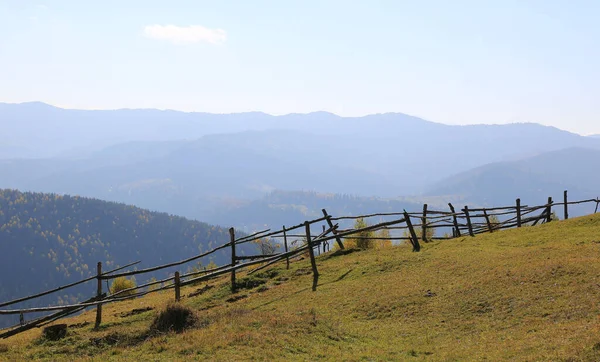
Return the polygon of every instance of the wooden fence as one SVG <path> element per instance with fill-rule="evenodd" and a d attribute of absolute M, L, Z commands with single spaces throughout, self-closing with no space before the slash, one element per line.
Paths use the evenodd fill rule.
<path fill-rule="evenodd" d="M 563 206 L 563 219 L 569 219 L 569 205 L 595 203 L 594 214 L 599 210 L 600 198 L 569 202 L 566 190 L 563 201 L 557 204 L 550 197 L 545 205 L 532 206 L 522 205 L 521 200 L 517 199 L 514 206 L 487 208 L 471 208 L 467 206 L 457 211 L 453 204 L 448 204 L 448 211 L 431 210 L 424 204 L 422 212 L 410 212 L 377 213 L 365 215 L 333 217 L 323 208 L 323 216 L 291 227 L 283 227 L 279 230 L 264 230 L 236 239 L 234 227 L 229 229 L 230 241 L 211 250 L 179 261 L 138 270 L 122 271 L 140 263 L 140 260 L 110 271 L 103 271 L 101 262 L 97 262 L 97 275 L 33 295 L 1 303 L 0 308 L 35 299 L 88 282 L 96 280 L 97 290 L 94 296 L 80 303 L 68 305 L 21 309 L 0 309 L 0 315 L 20 315 L 21 323 L 0 333 L 0 338 L 7 338 L 30 329 L 41 327 L 61 318 L 80 312 L 89 307 L 96 307 L 96 329 L 102 324 L 102 305 L 133 299 L 149 294 L 174 288 L 174 298 L 180 300 L 180 287 L 209 280 L 229 273 L 231 277 L 231 292 L 236 293 L 236 272 L 246 270 L 251 274 L 285 260 L 288 269 L 291 259 L 307 252 L 310 256 L 313 278 L 312 289 L 316 291 L 319 275 L 315 257 L 315 247 L 319 253 L 329 251 L 331 243 L 335 242 L 339 249 L 344 249 L 344 238 L 352 237 L 362 233 L 361 238 L 377 240 L 408 241 L 415 253 L 421 250 L 421 243 L 489 232 L 493 232 L 504 229 L 546 223 L 552 221 L 553 207 Z M 104 291 L 102 282 L 118 278 L 145 274 L 189 263 L 227 248 L 231 249 L 231 260 L 229 264 L 205 270 L 190 272 L 183 274 L 177 271 L 172 277 L 139 285 L 111 294 Z M 267 238 L 283 239 L 284 251 L 277 254 L 240 256 L 236 255 L 236 246 L 246 243 L 254 242 Z M 341 229 L 338 222 L 351 222 L 358 219 L 368 220 L 373 218 L 392 218 L 392 220 L 382 221 L 360 228 Z M 403 232 L 401 236 L 380 237 L 376 236 L 365 236 L 365 233 L 384 229 L 391 230 L 395 233 Z M 23 315 L 38 312 L 54 312 L 48 315 L 26 322 Z M 290 248 L 289 237 L 301 237 L 306 239 L 301 247 Z M 313 238 L 311 227 L 322 226 L 322 232 Z M 444 236 L 431 236 L 435 230 L 451 230 Z"/>

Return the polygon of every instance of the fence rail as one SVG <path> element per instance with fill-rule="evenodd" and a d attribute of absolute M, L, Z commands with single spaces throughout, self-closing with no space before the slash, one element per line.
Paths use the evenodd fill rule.
<path fill-rule="evenodd" d="M 267 229 L 236 239 L 234 229 L 230 228 L 230 242 L 186 259 L 139 270 L 133 270 L 116 273 L 141 263 L 137 261 L 102 273 L 102 265 L 99 261 L 96 275 L 65 285 L 36 294 L 0 303 L 0 308 L 35 299 L 88 282 L 97 280 L 97 291 L 96 295 L 81 303 L 66 305 L 16 309 L 0 309 L 0 315 L 21 314 L 21 323 L 0 333 L 0 338 L 7 338 L 30 329 L 43 326 L 56 320 L 79 312 L 89 307 L 97 307 L 95 327 L 100 327 L 102 316 L 102 305 L 129 300 L 164 290 L 175 289 L 175 299 L 180 300 L 180 290 L 182 286 L 209 280 L 230 273 L 232 292 L 236 292 L 236 271 L 255 267 L 247 272 L 251 274 L 285 260 L 288 269 L 292 258 L 308 252 L 311 262 L 313 277 L 313 291 L 317 288 L 319 274 L 316 263 L 314 249 L 326 251 L 330 250 L 329 242 L 334 240 L 340 249 L 344 249 L 343 239 L 355 237 L 360 233 L 363 240 L 408 241 L 416 253 L 421 250 L 421 242 L 427 243 L 434 240 L 445 240 L 466 235 L 474 236 L 480 234 L 552 221 L 552 208 L 563 206 L 563 219 L 569 219 L 569 205 L 595 203 L 594 213 L 597 214 L 600 198 L 575 201 L 568 201 L 568 192 L 564 191 L 563 202 L 554 202 L 551 197 L 546 204 L 534 206 L 522 205 L 518 198 L 515 205 L 485 208 L 470 208 L 466 206 L 457 212 L 452 203 L 448 204 L 449 210 L 431 210 L 426 203 L 421 212 L 392 212 L 332 217 L 324 208 L 322 211 L 324 216 L 289 227 L 284 226 L 279 230 Z M 181 274 L 177 271 L 170 277 L 125 289 L 110 295 L 103 291 L 102 282 L 117 278 L 149 273 L 189 263 L 227 248 L 231 248 L 231 263 L 213 268 Z M 243 256 L 236 255 L 236 246 L 242 244 L 267 239 L 265 238 L 283 239 L 285 251 L 280 253 Z M 398 217 L 391 220 L 378 222 L 361 228 L 340 229 L 336 221 L 367 219 L 376 217 Z M 380 230 L 405 231 L 403 236 L 365 236 L 365 233 Z M 305 244 L 289 251 L 288 237 L 304 237 Z M 38 312 L 56 312 L 49 315 L 35 319 L 25 323 L 23 314 Z M 314 237 L 311 236 L 311 226 L 322 225 L 323 232 Z M 451 230 L 451 234 L 443 236 L 434 236 L 435 230 Z M 304 233 L 289 234 L 289 232 L 304 228 Z"/>

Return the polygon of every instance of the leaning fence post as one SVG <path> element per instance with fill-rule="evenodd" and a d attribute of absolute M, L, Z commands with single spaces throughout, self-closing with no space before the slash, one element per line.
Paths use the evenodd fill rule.
<path fill-rule="evenodd" d="M 98 261 L 97 266 L 97 301 L 100 301 L 102 297 L 102 278 L 101 280 L 102 272 L 102 263 Z M 95 326 L 96 330 L 100 325 L 102 320 L 102 304 L 98 304 L 96 308 L 96 315 Z"/>
<path fill-rule="evenodd" d="M 425 203 L 423 207 L 422 226 L 422 239 L 424 242 L 428 242 L 427 235 L 427 213 L 428 205 L 426 204 Z"/>
<path fill-rule="evenodd" d="M 520 198 L 517 198 L 516 201 L 517 222 L 517 227 L 522 227 L 522 223 L 521 208 L 521 202 Z"/>
<path fill-rule="evenodd" d="M 473 237 L 474 235 L 473 228 L 469 212 L 468 207 L 469 206 L 465 206 L 464 208 L 464 212 L 467 220 L 467 224 L 469 232 L 469 235 Z"/>
<path fill-rule="evenodd" d="M 487 225 L 490 233 L 494 232 L 493 231 L 493 228 L 490 221 L 489 215 L 488 215 L 486 210 L 484 209 L 483 208 L 483 213 L 486 220 Z"/>
<path fill-rule="evenodd" d="M 319 275 L 314 254 L 310 231 L 310 224 L 307 220 L 305 223 L 305 229 L 308 248 L 309 254 L 311 260 L 311 264 L 313 273 L 313 283 L 312 290 L 316 292 L 318 281 Z"/>
<path fill-rule="evenodd" d="M 322 209 L 322 212 L 330 228 L 334 228 L 333 222 L 331 220 L 331 216 L 327 213 L 326 209 Z M 333 233 L 335 237 L 336 241 L 338 245 L 341 250 L 345 249 L 341 239 L 338 235 L 337 237 L 337 230 L 333 229 Z"/>
<path fill-rule="evenodd" d="M 179 271 L 176 271 L 175 274 L 174 278 L 175 292 L 175 299 L 176 301 L 180 301 L 180 275 Z"/>
<path fill-rule="evenodd" d="M 451 203 L 447 204 L 449 205 L 453 218 L 454 227 L 455 233 L 455 237 L 461 237 L 460 228 L 459 230 L 458 220 L 456 214 L 456 212 L 454 207 Z"/>
<path fill-rule="evenodd" d="M 232 266 L 231 275 L 231 292 L 234 293 L 236 292 L 236 273 L 234 268 L 236 264 L 236 260 L 235 239 L 235 232 L 233 227 L 229 229 L 230 236 L 231 256 L 231 268 Z"/>
<path fill-rule="evenodd" d="M 566 220 L 569 218 L 568 209 L 568 192 L 566 189 L 564 192 L 564 220 Z"/>
<path fill-rule="evenodd" d="M 404 209 L 404 213 L 405 221 L 409 230 L 412 239 L 413 251 L 414 252 L 419 252 L 420 250 L 420 245 L 416 234 L 413 227 L 410 217 L 410 215 Z"/>
<path fill-rule="evenodd" d="M 282 228 L 283 232 L 284 240 L 284 245 L 286 256 L 286 269 L 289 269 L 290 266 L 289 255 L 287 255 L 288 251 L 287 232 L 286 234 L 285 224 Z"/>
<path fill-rule="evenodd" d="M 548 197 L 548 202 L 546 210 L 546 222 L 551 222 L 552 220 L 551 213 L 553 212 L 551 211 L 552 207 L 551 204 L 552 206 L 553 201 L 552 197 Z"/>

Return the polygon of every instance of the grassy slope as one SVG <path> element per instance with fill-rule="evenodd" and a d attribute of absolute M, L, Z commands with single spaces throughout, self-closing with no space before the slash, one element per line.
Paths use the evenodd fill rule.
<path fill-rule="evenodd" d="M 600 214 L 536 227 L 426 244 L 421 253 L 413 253 L 406 247 L 358 252 L 338 257 L 321 257 L 318 262 L 321 274 L 318 292 L 310 291 L 311 275 L 302 275 L 309 265 L 307 260 L 294 263 L 291 270 L 278 269 L 280 275 L 267 279 L 265 292 L 255 288 L 238 292 L 249 297 L 233 302 L 225 302 L 230 297 L 226 278 L 212 283 L 215 287 L 201 296 L 183 299 L 182 303 L 198 309 L 199 327 L 180 334 L 170 334 L 141 341 L 135 339 L 148 328 L 157 311 L 124 318 L 115 315 L 132 309 L 150 305 L 161 309 L 172 297 L 172 291 L 104 308 L 105 324 L 101 331 L 92 331 L 90 326 L 71 330 L 70 335 L 61 342 L 41 342 L 39 329 L 1 342 L 0 359 L 15 360 L 35 358 L 113 360 L 176 360 L 180 359 L 217 360 L 278 359 L 301 360 L 329 359 L 334 360 L 577 360 L 600 360 Z M 93 321 L 94 313 L 89 312 L 67 322 Z M 112 341 L 95 344 L 90 340 L 112 334 Z M 184 289 L 185 296 L 198 287 Z"/>

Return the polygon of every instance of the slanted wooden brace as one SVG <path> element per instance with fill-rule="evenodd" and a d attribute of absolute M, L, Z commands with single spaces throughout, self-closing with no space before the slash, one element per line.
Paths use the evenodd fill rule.
<path fill-rule="evenodd" d="M 332 228 L 334 227 L 333 223 L 331 219 L 331 216 L 327 213 L 326 209 L 322 209 L 322 212 L 324 216 L 325 217 L 329 227 Z M 341 239 L 338 235 L 337 237 L 337 230 L 333 230 L 333 234 L 336 235 L 336 238 L 335 238 L 338 245 L 341 250 L 345 249 Z"/>
<path fill-rule="evenodd" d="M 418 238 L 412 224 L 410 217 L 410 215 L 404 209 L 404 213 L 405 221 L 409 230 L 409 232 L 411 236 L 411 242 L 413 246 L 413 252 L 419 252 L 420 250 L 420 245 L 418 239 Z"/>
<path fill-rule="evenodd" d="M 484 209 L 483 208 L 483 213 L 486 220 L 487 226 L 490 233 L 494 232 L 493 231 L 493 228 L 491 223 L 490 220 L 489 215 L 488 215 L 486 210 Z"/>
<path fill-rule="evenodd" d="M 459 228 L 458 221 L 456 213 L 454 206 L 450 203 L 448 203 L 450 209 L 453 217 L 454 230 L 455 232 L 454 236 L 457 237 L 461 237 L 461 233 Z"/>

